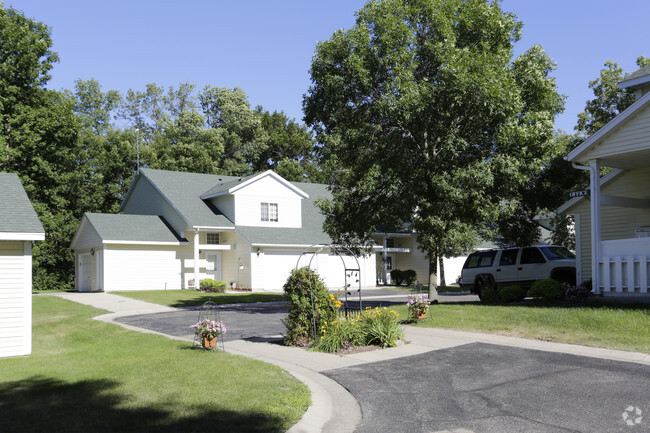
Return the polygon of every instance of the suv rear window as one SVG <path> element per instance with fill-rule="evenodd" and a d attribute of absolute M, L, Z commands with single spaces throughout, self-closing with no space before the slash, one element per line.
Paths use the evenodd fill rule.
<path fill-rule="evenodd" d="M 467 268 L 488 267 L 492 266 L 493 261 L 497 251 L 483 251 L 481 252 L 477 252 L 470 254 L 465 263 L 463 268 Z"/>
<path fill-rule="evenodd" d="M 546 246 L 544 247 L 540 247 L 540 249 L 549 261 L 550 260 L 574 259 L 575 255 L 565 247 L 555 246 Z"/>

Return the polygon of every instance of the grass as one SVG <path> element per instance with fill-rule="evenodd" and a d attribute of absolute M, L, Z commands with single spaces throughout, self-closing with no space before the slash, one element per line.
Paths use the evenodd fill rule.
<path fill-rule="evenodd" d="M 119 432 L 248 431 L 285 431 L 299 420 L 311 402 L 307 387 L 278 367 L 239 356 L 193 348 L 191 343 L 175 341 L 160 336 L 129 331 L 115 325 L 91 320 L 102 311 L 51 296 L 33 298 L 33 353 L 28 357 L 0 359 L 0 416 L 3 432 L 31 432 L 54 431 L 77 432 Z"/>
<path fill-rule="evenodd" d="M 127 291 L 111 292 L 111 293 L 153 303 L 165 305 L 172 307 L 182 307 L 199 306 L 209 300 L 219 304 L 247 303 L 258 302 L 283 301 L 283 293 L 243 293 L 231 294 L 207 293 L 191 290 L 156 290 L 154 291 Z"/>
<path fill-rule="evenodd" d="M 561 304 L 552 306 L 531 303 L 525 306 L 502 306 L 484 305 L 477 303 L 448 303 L 432 305 L 426 319 L 418 321 L 415 326 L 455 329 L 494 333 L 534 339 L 605 348 L 650 353 L 650 310 L 647 305 L 630 305 L 599 302 L 595 302 L 584 305 Z M 398 306 L 394 309 L 399 312 L 401 317 L 408 317 L 407 306 Z"/>

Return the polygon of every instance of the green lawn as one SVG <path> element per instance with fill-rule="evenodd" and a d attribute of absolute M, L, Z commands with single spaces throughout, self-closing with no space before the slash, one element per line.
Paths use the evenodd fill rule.
<path fill-rule="evenodd" d="M 437 289 L 438 293 L 449 293 L 464 292 L 468 289 L 464 289 L 459 286 L 455 285 L 449 286 L 438 286 Z M 412 286 L 385 286 L 381 288 L 392 289 L 408 291 L 412 290 Z M 426 286 L 425 289 L 426 291 Z"/>
<path fill-rule="evenodd" d="M 145 301 L 165 305 L 172 307 L 180 307 L 199 306 L 209 300 L 219 304 L 247 303 L 258 302 L 283 301 L 283 293 L 243 293 L 229 294 L 207 293 L 191 290 L 157 290 L 155 291 L 134 291 L 112 292 L 110 293 Z"/>
<path fill-rule="evenodd" d="M 299 420 L 311 402 L 308 388 L 280 368 L 243 357 L 195 348 L 188 342 L 173 341 L 160 336 L 129 331 L 115 325 L 91 320 L 102 311 L 47 295 L 33 298 L 33 354 L 28 357 L 0 359 L 0 423 L 2 432 L 33 432 L 54 431 L 77 432 L 106 432 L 265 431 L 285 431 Z"/>
<path fill-rule="evenodd" d="M 527 306 L 494 306 L 475 303 L 449 303 L 432 305 L 426 319 L 418 321 L 415 326 L 443 328 L 494 333 L 550 341 L 622 350 L 650 353 L 650 310 L 647 305 L 631 305 L 594 302 L 584 306 L 574 306 L 566 304 L 551 306 L 531 304 Z M 399 312 L 401 317 L 408 317 L 407 306 L 399 306 L 394 309 Z"/>

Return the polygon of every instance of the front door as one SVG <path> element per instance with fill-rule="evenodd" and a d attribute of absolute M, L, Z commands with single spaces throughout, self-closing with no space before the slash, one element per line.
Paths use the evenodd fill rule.
<path fill-rule="evenodd" d="M 222 280 L 221 263 L 221 252 L 212 252 L 210 253 L 206 253 L 206 274 L 207 278 L 209 278 L 220 281 Z"/>

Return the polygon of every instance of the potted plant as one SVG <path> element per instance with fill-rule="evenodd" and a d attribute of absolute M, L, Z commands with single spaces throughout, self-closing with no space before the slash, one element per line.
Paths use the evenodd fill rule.
<path fill-rule="evenodd" d="M 411 315 L 416 319 L 425 318 L 430 304 L 429 300 L 428 295 L 424 294 L 425 295 L 411 296 L 409 295 L 407 299 L 407 306 Z"/>
<path fill-rule="evenodd" d="M 190 326 L 190 327 L 195 329 L 195 334 L 202 336 L 202 347 L 215 347 L 217 337 L 227 332 L 226 328 L 222 321 L 217 322 L 213 320 L 205 319 L 199 321 L 195 324 Z"/>

